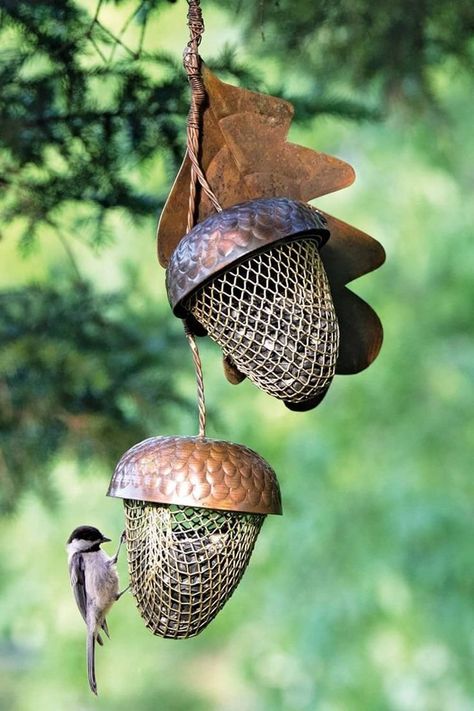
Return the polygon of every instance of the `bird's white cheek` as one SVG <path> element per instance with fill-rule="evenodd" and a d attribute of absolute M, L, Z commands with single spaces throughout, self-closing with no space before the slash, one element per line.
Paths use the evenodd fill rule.
<path fill-rule="evenodd" d="M 83 542 L 77 540 L 73 540 L 71 543 L 67 544 L 66 549 L 69 556 L 71 556 L 75 553 L 79 552 L 83 550 Z"/>
<path fill-rule="evenodd" d="M 84 552 L 90 550 L 91 546 L 95 543 L 99 543 L 99 541 L 92 541 L 80 539 L 74 539 L 71 543 L 67 544 L 66 548 L 69 555 L 72 555 L 77 552 Z"/>

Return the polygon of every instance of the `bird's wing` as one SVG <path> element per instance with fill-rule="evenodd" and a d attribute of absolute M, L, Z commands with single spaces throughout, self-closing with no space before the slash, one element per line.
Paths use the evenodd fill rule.
<path fill-rule="evenodd" d="M 84 564 L 83 555 L 80 553 L 75 553 L 71 558 L 69 564 L 70 581 L 78 608 L 85 622 L 86 622 L 87 608 L 87 595 L 85 585 Z"/>
<path fill-rule="evenodd" d="M 84 560 L 81 553 L 75 553 L 72 557 L 69 564 L 69 569 L 71 585 L 73 590 L 75 599 L 79 610 L 87 625 L 87 593 L 85 585 L 84 564 Z M 97 636 L 97 641 L 102 647 L 103 641 L 99 633 Z M 104 630 L 109 637 L 105 622 L 105 624 Z"/>

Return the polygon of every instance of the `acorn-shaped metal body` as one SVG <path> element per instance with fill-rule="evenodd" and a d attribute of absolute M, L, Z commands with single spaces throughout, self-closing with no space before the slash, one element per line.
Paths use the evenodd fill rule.
<path fill-rule="evenodd" d="M 129 573 L 132 591 L 145 624 L 154 634 L 170 638 L 185 638 L 197 635 L 216 615 L 235 590 L 247 566 L 257 537 L 266 514 L 281 514 L 281 501 L 279 487 L 274 470 L 257 454 L 244 446 L 202 437 L 154 437 L 135 445 L 123 455 L 116 468 L 107 495 L 124 498 Z"/>
<path fill-rule="evenodd" d="M 228 365 L 238 374 L 246 376 L 263 390 L 291 406 L 322 399 L 335 373 L 339 342 L 339 330 L 329 284 L 319 252 L 330 236 L 325 217 L 308 204 L 284 198 L 266 198 L 235 205 L 200 222 L 182 239 L 171 257 L 167 271 L 167 286 L 169 299 L 175 314 L 186 319 L 198 336 L 206 333 L 221 346 Z"/>

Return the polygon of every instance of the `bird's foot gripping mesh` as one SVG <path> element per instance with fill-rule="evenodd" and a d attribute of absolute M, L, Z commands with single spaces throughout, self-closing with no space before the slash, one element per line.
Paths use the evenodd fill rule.
<path fill-rule="evenodd" d="M 339 328 L 328 281 L 315 240 L 306 238 L 277 244 L 219 273 L 209 282 L 192 294 L 185 306 L 242 373 L 270 395 L 291 403 L 298 403 L 313 398 L 327 389 L 335 373 L 339 344 Z"/>
<path fill-rule="evenodd" d="M 197 635 L 216 615 L 235 590 L 247 566 L 257 537 L 265 516 L 260 514 L 229 512 L 128 500 L 124 500 L 125 509 L 128 561 L 132 590 L 146 625 L 154 634 L 170 638 L 185 638 Z"/>

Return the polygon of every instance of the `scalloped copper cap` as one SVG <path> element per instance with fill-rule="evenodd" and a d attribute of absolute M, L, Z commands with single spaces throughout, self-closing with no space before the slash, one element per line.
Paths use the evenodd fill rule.
<path fill-rule="evenodd" d="M 265 198 L 250 201 L 236 205 L 212 215 L 198 224 L 183 237 L 172 255 L 167 269 L 166 280 L 169 301 L 176 316 L 183 318 L 187 315 L 182 303 L 192 292 L 215 274 L 252 253 L 263 249 L 273 243 L 287 239 L 292 239 L 303 234 L 316 240 L 321 247 L 330 236 L 325 217 L 314 208 L 305 203 L 284 198 Z"/>
<path fill-rule="evenodd" d="M 147 439 L 130 448 L 121 458 L 112 477 L 107 495 L 127 499 L 205 508 L 264 514 L 282 514 L 279 485 L 274 471 L 261 456 L 246 447 L 228 442 L 198 437 L 161 436 Z"/>

